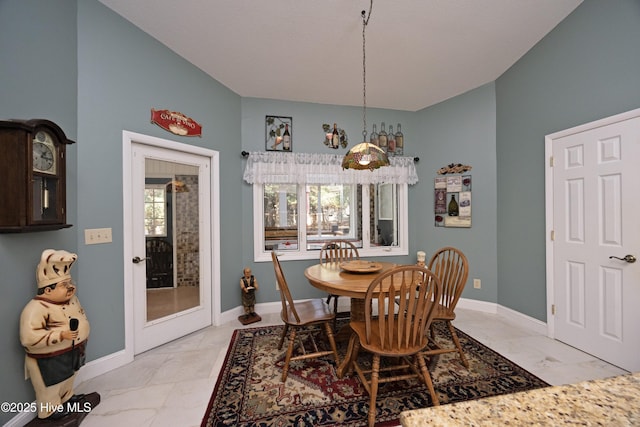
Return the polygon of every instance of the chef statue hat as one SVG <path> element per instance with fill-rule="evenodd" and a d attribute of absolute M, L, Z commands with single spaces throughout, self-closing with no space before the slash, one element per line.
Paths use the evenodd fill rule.
<path fill-rule="evenodd" d="M 36 270 L 37 285 L 39 289 L 47 286 L 71 279 L 70 268 L 77 259 L 77 255 L 63 250 L 46 249 L 42 253 L 41 258 Z"/>

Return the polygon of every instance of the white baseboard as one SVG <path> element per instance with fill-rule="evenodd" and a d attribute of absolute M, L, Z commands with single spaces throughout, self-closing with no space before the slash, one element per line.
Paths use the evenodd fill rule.
<path fill-rule="evenodd" d="M 521 325 L 527 328 L 532 329 L 537 333 L 542 334 L 540 335 L 548 336 L 547 323 L 531 317 L 509 308 L 499 305 L 498 306 L 498 314 L 505 317 L 509 318 L 509 320 L 515 324 Z"/>
<path fill-rule="evenodd" d="M 281 302 L 269 302 L 267 303 L 260 303 L 255 306 L 256 313 L 261 314 L 266 314 L 279 313 L 281 310 Z M 220 320 L 220 324 L 222 324 L 236 320 L 240 316 L 244 314 L 244 309 L 241 305 L 225 312 L 221 313 Z"/>
<path fill-rule="evenodd" d="M 465 309 L 487 313 L 493 314 L 497 314 L 498 310 L 497 304 L 483 301 L 473 300 L 462 298 L 460 298 L 458 302 L 457 307 Z"/>
<path fill-rule="evenodd" d="M 547 336 L 548 334 L 547 324 L 546 323 L 504 306 L 494 303 L 461 298 L 458 303 L 457 307 L 477 311 L 499 315 L 508 318 L 510 322 L 533 330 L 537 333 Z"/>
<path fill-rule="evenodd" d="M 15 416 L 2 426 L 5 427 L 22 427 L 29 423 L 33 419 L 35 418 L 36 414 L 32 412 L 22 412 Z"/>
<path fill-rule="evenodd" d="M 125 365 L 133 361 L 133 354 L 129 355 L 123 350 L 121 350 L 87 363 L 79 370 L 74 384 L 78 384 L 108 372 L 112 370 Z"/>

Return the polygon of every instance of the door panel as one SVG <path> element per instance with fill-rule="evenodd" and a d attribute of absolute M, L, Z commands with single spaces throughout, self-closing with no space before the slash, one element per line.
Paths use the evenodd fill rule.
<path fill-rule="evenodd" d="M 640 320 L 640 263 L 631 263 L 611 258 L 611 256 L 623 257 L 627 254 L 640 255 L 640 229 L 636 215 L 640 210 L 640 199 L 637 195 L 637 184 L 640 180 L 640 169 L 636 167 L 640 154 L 640 116 L 591 127 L 587 126 L 573 133 L 553 139 L 553 227 L 555 234 L 553 253 L 552 294 L 555 299 L 554 336 L 560 340 L 627 370 L 640 371 L 640 334 L 636 331 Z"/>
<path fill-rule="evenodd" d="M 212 324 L 211 291 L 211 222 L 210 197 L 211 167 L 209 157 L 141 144 L 132 144 L 132 177 L 131 181 L 133 228 L 132 238 L 133 254 L 145 260 L 140 262 L 134 262 L 133 273 L 134 328 L 134 352 L 137 354 Z M 147 283 L 161 282 L 164 286 L 149 288 Z"/>

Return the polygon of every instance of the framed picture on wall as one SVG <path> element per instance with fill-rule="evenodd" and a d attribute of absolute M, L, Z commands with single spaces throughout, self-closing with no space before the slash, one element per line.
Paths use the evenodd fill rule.
<path fill-rule="evenodd" d="M 471 175 L 439 177 L 434 180 L 434 225 L 437 227 L 446 227 L 471 228 L 471 214 L 472 196 L 471 198 L 472 179 Z"/>
<path fill-rule="evenodd" d="M 293 134 L 292 117 L 280 116 L 273 116 L 267 115 L 265 119 L 265 147 L 266 151 L 276 151 L 291 152 L 292 150 Z"/>

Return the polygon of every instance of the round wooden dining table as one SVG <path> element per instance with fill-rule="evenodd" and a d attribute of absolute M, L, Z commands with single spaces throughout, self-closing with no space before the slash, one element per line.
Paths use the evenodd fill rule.
<path fill-rule="evenodd" d="M 343 270 L 338 262 L 320 264 L 312 265 L 305 270 L 304 274 L 312 286 L 331 294 L 348 297 L 351 299 L 351 318 L 355 320 L 364 320 L 364 298 L 369 286 L 374 278 L 378 275 L 396 266 L 397 264 L 376 261 L 376 264 L 380 264 L 382 268 L 374 272 L 351 272 Z"/>
<path fill-rule="evenodd" d="M 304 274 L 312 286 L 331 294 L 348 297 L 350 298 L 351 306 L 351 311 L 350 316 L 352 320 L 364 320 L 364 299 L 369 286 L 374 278 L 378 275 L 398 265 L 386 262 L 376 262 L 383 267 L 375 272 L 349 272 L 342 269 L 339 263 L 329 263 L 312 265 L 305 270 Z M 338 377 L 342 378 L 344 374 L 350 370 L 349 360 L 353 351 L 353 340 L 350 339 L 348 347 L 344 358 L 337 370 Z M 336 339 L 340 339 L 341 335 L 347 338 L 351 336 L 351 328 L 348 326 L 336 334 Z"/>

